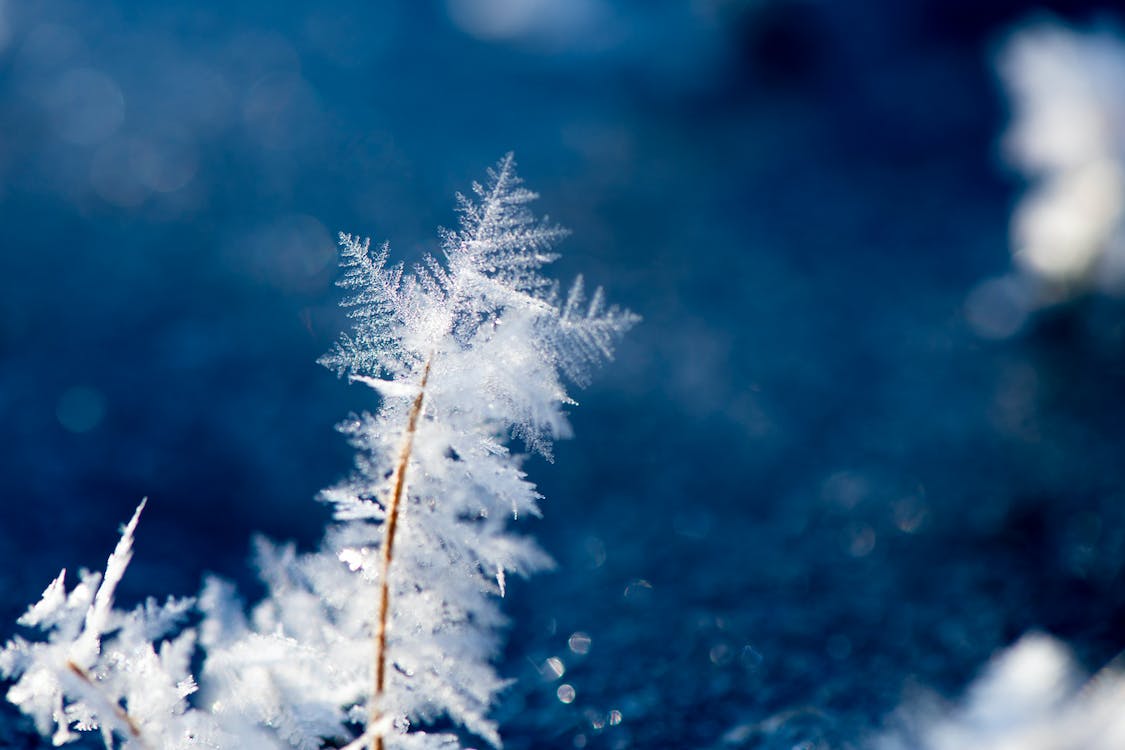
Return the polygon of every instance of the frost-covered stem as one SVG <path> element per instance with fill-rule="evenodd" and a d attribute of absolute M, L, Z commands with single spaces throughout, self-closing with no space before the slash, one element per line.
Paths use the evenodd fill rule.
<path fill-rule="evenodd" d="M 121 723 L 126 726 L 129 733 L 140 746 L 146 750 L 151 750 L 151 746 L 145 742 L 139 726 L 123 707 L 102 695 L 94 677 L 85 669 L 71 660 L 67 660 L 66 666 L 70 672 L 96 692 L 104 701 Z"/>
<path fill-rule="evenodd" d="M 376 726 L 381 718 L 380 704 L 385 691 L 386 667 L 386 645 L 389 614 L 389 574 L 402 494 L 405 486 L 405 477 L 412 451 L 414 437 L 421 412 L 432 359 L 432 354 L 425 364 L 418 392 L 412 404 L 399 458 L 394 471 L 391 496 L 384 525 L 384 536 L 381 552 L 379 604 L 375 632 L 374 685 L 368 726 Z M 378 730 L 372 739 L 372 750 L 384 750 L 383 732 Z"/>

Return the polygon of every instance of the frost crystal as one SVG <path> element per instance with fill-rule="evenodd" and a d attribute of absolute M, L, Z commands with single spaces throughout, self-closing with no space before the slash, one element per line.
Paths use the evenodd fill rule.
<path fill-rule="evenodd" d="M 47 641 L 28 641 L 17 636 L 0 653 L 0 675 L 17 680 L 6 697 L 34 719 L 40 733 L 51 736 L 56 746 L 77 738 L 75 731 L 100 730 L 107 748 L 114 748 L 115 735 L 128 747 L 149 748 L 206 747 L 217 735 L 207 716 L 187 709 L 185 698 L 197 689 L 188 667 L 194 647 L 195 632 L 187 628 L 172 640 L 160 640 L 177 627 L 193 601 L 171 599 L 161 606 L 151 599 L 127 614 L 113 608 L 114 592 L 132 558 L 133 535 L 145 502 L 141 503 L 125 528 L 115 550 L 108 559 L 104 575 L 82 571 L 79 585 L 67 593 L 65 585 L 65 570 L 48 586 L 40 600 L 19 620 L 19 624 L 46 632 Z"/>
<path fill-rule="evenodd" d="M 443 262 L 430 257 L 410 272 L 387 264 L 388 250 L 342 234 L 343 280 L 354 325 L 322 363 L 379 393 L 380 407 L 342 427 L 359 451 L 352 477 L 322 494 L 338 518 L 316 554 L 298 555 L 293 548 L 260 541 L 256 560 L 270 594 L 246 616 L 232 587 L 214 578 L 206 581 L 198 602 L 203 622 L 168 639 L 195 604 L 189 600 L 149 601 L 127 614 L 113 609 L 113 593 L 129 562 L 141 503 L 108 561 L 104 576 L 82 572 L 80 584 L 68 593 L 63 572 L 19 621 L 48 633 L 46 642 L 12 639 L 0 653 L 0 675 L 16 680 L 8 695 L 57 745 L 74 739 L 77 731 L 100 731 L 107 748 L 178 749 L 187 747 L 315 750 L 322 747 L 431 749 L 459 747 L 462 737 L 475 737 L 499 748 L 498 729 L 487 713 L 505 683 L 492 666 L 504 620 L 497 605 L 509 574 L 526 575 L 551 564 L 533 540 L 509 532 L 507 519 L 537 512 L 538 495 L 509 446 L 512 437 L 548 457 L 551 441 L 568 433 L 563 375 L 582 384 L 593 365 L 611 356 L 615 342 L 638 318 L 606 303 L 599 288 L 587 303 L 580 278 L 563 299 L 556 284 L 539 274 L 565 230 L 534 217 L 527 205 L 537 196 L 521 186 L 510 154 L 490 174 L 488 186 L 473 185 L 476 200 L 459 196 L 460 230 L 442 232 Z M 189 669 L 197 640 L 205 652 L 198 691 Z M 424 731 L 438 722 L 453 731 Z"/>
<path fill-rule="evenodd" d="M 457 734 L 420 731 L 439 720 L 498 747 L 500 739 L 488 710 L 505 683 L 491 665 L 504 621 L 497 604 L 509 574 L 526 575 L 551 564 L 535 543 L 508 530 L 509 518 L 538 513 L 538 495 L 508 445 L 512 436 L 549 458 L 551 441 L 570 432 L 563 408 L 571 404 L 561 378 L 583 384 L 592 366 L 612 356 L 613 344 L 638 318 L 606 303 L 600 288 L 587 301 L 579 278 L 565 297 L 541 272 L 566 230 L 533 215 L 528 205 L 538 196 L 522 186 L 510 154 L 490 171 L 487 185 L 473 185 L 473 197 L 458 196 L 459 229 L 441 232 L 443 260 L 428 257 L 410 271 L 388 263 L 389 249 L 341 234 L 343 277 L 353 328 L 321 362 L 338 373 L 377 391 L 381 406 L 341 427 L 359 451 L 354 475 L 323 493 L 340 523 L 327 533 L 320 552 L 299 557 L 291 549 L 260 545 L 259 564 L 272 596 L 254 610 L 250 623 L 214 627 L 243 633 L 211 646 L 206 677 L 213 677 L 213 694 L 223 707 L 275 727 L 294 748 L 313 748 L 324 738 L 353 738 L 355 724 L 368 727 L 358 740 L 374 747 L 433 748 L 457 746 Z M 221 604 L 206 602 L 216 621 Z"/>

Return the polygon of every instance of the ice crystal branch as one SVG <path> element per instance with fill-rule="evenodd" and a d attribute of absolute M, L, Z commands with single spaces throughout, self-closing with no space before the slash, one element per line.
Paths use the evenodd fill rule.
<path fill-rule="evenodd" d="M 0 674 L 16 680 L 6 697 L 33 718 L 39 731 L 59 745 L 77 738 L 76 731 L 99 730 L 107 748 L 114 748 L 116 736 L 127 746 L 148 750 L 188 747 L 216 736 L 216 728 L 199 712 L 188 710 L 185 698 L 197 688 L 188 668 L 194 645 L 194 631 L 187 629 L 171 640 L 160 640 L 177 628 L 193 601 L 170 599 L 162 606 L 151 599 L 128 614 L 113 608 L 114 592 L 132 558 L 133 536 L 144 504 L 143 500 L 126 527 L 102 574 L 81 571 L 79 585 L 67 593 L 64 570 L 46 589 L 41 598 L 20 619 L 18 624 L 46 632 L 46 641 L 29 641 L 16 636 L 0 653 Z"/>
<path fill-rule="evenodd" d="M 570 403 L 560 377 L 583 383 L 592 365 L 611 356 L 613 344 L 637 319 L 629 312 L 606 306 L 600 289 L 587 306 L 580 278 L 563 301 L 556 284 L 539 273 L 554 258 L 553 247 L 567 231 L 533 214 L 528 205 L 538 196 L 522 186 L 510 153 L 489 174 L 488 185 L 473 184 L 474 199 L 459 195 L 460 229 L 441 233 L 444 262 L 428 256 L 407 275 L 401 265 L 387 267 L 387 246 L 372 254 L 369 242 L 341 235 L 345 279 L 355 327 L 323 361 L 327 366 L 375 388 L 384 398 L 380 410 L 345 427 L 362 453 L 355 476 L 325 495 L 348 525 L 337 532 L 348 538 L 337 556 L 379 588 L 375 625 L 375 679 L 367 715 L 370 724 L 393 715 L 401 734 L 387 739 L 417 745 L 423 734 L 402 735 L 411 720 L 427 721 L 441 715 L 496 746 L 500 739 L 485 713 L 503 683 L 489 665 L 502 619 L 491 596 L 503 592 L 506 573 L 527 574 L 550 563 L 531 541 L 508 533 L 504 517 L 537 512 L 538 496 L 506 445 L 510 435 L 548 456 L 550 440 L 568 433 L 563 407 Z M 385 737 L 377 731 L 371 747 L 382 750 Z"/>
<path fill-rule="evenodd" d="M 540 271 L 557 257 L 552 250 L 567 231 L 531 213 L 535 194 L 523 187 L 509 154 L 468 197 L 458 195 L 459 229 L 441 232 L 441 256 L 427 257 L 410 270 L 388 262 L 389 249 L 341 234 L 342 277 L 352 328 L 321 361 L 342 376 L 374 388 L 380 398 L 378 408 L 341 426 L 359 451 L 353 476 L 323 493 L 338 519 L 317 553 L 301 556 L 263 544 L 258 562 L 272 593 L 245 622 L 219 612 L 237 612 L 228 595 L 204 596 L 209 624 L 237 635 L 218 639 L 207 662 L 209 694 L 227 711 L 251 715 L 260 726 L 284 724 L 284 739 L 295 748 L 315 748 L 325 739 L 382 748 L 442 748 L 459 746 L 457 732 L 429 733 L 423 728 L 439 720 L 497 747 L 500 739 L 488 710 L 505 683 L 492 666 L 504 620 L 496 603 L 509 575 L 526 575 L 551 564 L 534 542 L 510 531 L 508 519 L 538 512 L 538 494 L 521 469 L 511 438 L 549 457 L 551 440 L 567 435 L 565 376 L 582 385 L 594 365 L 611 357 L 616 340 L 637 321 L 633 313 L 606 305 L 600 289 L 587 302 L 581 278 L 566 295 Z M 279 655 L 266 661 L 254 656 L 267 646 Z M 245 680 L 250 671 L 261 684 L 251 688 Z M 250 704 L 246 695 L 270 697 Z"/>
<path fill-rule="evenodd" d="M 80 585 L 68 594 L 61 574 L 19 623 L 48 633 L 43 643 L 14 638 L 0 653 L 0 674 L 17 680 L 7 695 L 59 744 L 75 738 L 75 731 L 99 730 L 108 748 L 349 748 L 450 749 L 469 736 L 500 747 L 498 729 L 487 713 L 505 683 L 492 666 L 505 620 L 497 604 L 510 574 L 527 575 L 552 563 L 534 542 L 509 530 L 509 520 L 538 512 L 538 494 L 523 472 L 512 439 L 549 458 L 552 439 L 567 435 L 565 376 L 582 385 L 593 366 L 611 357 L 616 340 L 638 320 L 631 312 L 606 305 L 600 288 L 587 301 L 581 277 L 565 295 L 541 271 L 566 231 L 530 211 L 535 194 L 523 187 L 508 154 L 469 198 L 458 196 L 459 230 L 441 232 L 441 259 L 428 257 L 410 271 L 388 263 L 387 245 L 373 251 L 368 241 L 341 234 L 342 280 L 353 325 L 321 363 L 378 393 L 378 407 L 341 426 L 359 451 L 352 476 L 322 494 L 337 518 L 315 553 L 298 555 L 292 547 L 259 541 L 256 562 L 270 593 L 246 615 L 232 587 L 214 578 L 206 581 L 197 606 L 203 621 L 171 638 L 192 601 L 149 602 L 127 614 L 113 608 L 113 594 L 132 556 L 132 542 L 141 507 L 126 526 L 102 576 L 83 572 Z M 204 651 L 196 707 L 185 700 L 198 689 L 189 668 L 197 640 Z M 452 732 L 425 731 L 437 723 L 456 727 Z"/>

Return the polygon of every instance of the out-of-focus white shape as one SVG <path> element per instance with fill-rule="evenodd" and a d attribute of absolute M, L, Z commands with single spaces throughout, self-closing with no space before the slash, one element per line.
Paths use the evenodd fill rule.
<path fill-rule="evenodd" d="M 1121 220 L 1125 206 L 1125 179 L 1120 164 L 1107 158 L 1094 161 L 1063 171 L 1047 180 L 1040 188 L 1028 195 L 1016 210 L 1012 227 L 1016 263 L 1025 271 L 1051 280 L 1080 283 L 1091 274 L 1097 274 L 1099 261 L 1114 235 L 1121 231 Z"/>
<path fill-rule="evenodd" d="M 90 68 L 76 68 L 64 73 L 48 86 L 42 98 L 53 129 L 60 140 L 77 145 L 86 146 L 101 143 L 113 135 L 124 121 L 125 113 L 125 100 L 121 89 L 115 81 L 104 73 Z"/>
<path fill-rule="evenodd" d="M 906 714 L 904 730 L 883 737 L 874 744 L 880 750 L 1061 750 L 1113 750 L 1125 746 L 1125 673 L 1108 668 L 1084 683 L 1068 649 L 1058 641 L 1045 635 L 1028 635 L 994 659 L 968 691 L 961 706 L 942 715 Z"/>
<path fill-rule="evenodd" d="M 293 149 L 311 139 L 320 126 L 321 108 L 315 91 L 300 75 L 287 73 L 272 73 L 255 82 L 244 97 L 242 111 L 244 124 L 251 138 L 266 149 L 281 151 Z"/>
<path fill-rule="evenodd" d="M 143 203 L 150 193 L 149 189 L 142 184 L 132 165 L 134 154 L 138 147 L 136 138 L 116 138 L 98 147 L 91 158 L 89 179 L 91 187 L 97 195 L 110 204 L 125 208 L 135 207 Z"/>
<path fill-rule="evenodd" d="M 282 289 L 298 293 L 320 290 L 330 285 L 335 251 L 331 235 L 317 219 L 303 214 L 291 214 L 280 217 L 270 224 L 257 228 L 228 247 L 228 260 L 237 270 L 259 278 Z"/>
<path fill-rule="evenodd" d="M 99 146 L 91 157 L 89 180 L 94 192 L 110 204 L 128 208 L 140 205 L 153 193 L 168 194 L 180 191 L 192 181 L 198 168 L 196 146 L 187 134 L 179 133 L 144 138 L 129 136 L 117 137 Z"/>
<path fill-rule="evenodd" d="M 1075 686 L 1075 671 L 1068 652 L 1061 643 L 1043 635 L 1032 635 L 1024 638 L 990 664 L 983 675 L 970 689 L 964 715 L 965 720 L 980 730 L 1001 731 L 1015 728 L 1058 707 Z"/>
<path fill-rule="evenodd" d="M 1090 292 L 1119 293 L 1125 289 L 1125 264 L 1122 247 L 1125 230 L 1125 38 L 1109 30 L 1081 32 L 1056 24 L 1039 24 L 1018 29 L 1004 45 L 998 63 L 999 74 L 1012 100 L 1013 120 L 1002 142 L 1005 160 L 1030 179 L 1033 185 L 1013 213 L 1011 228 L 1012 249 L 1018 280 L 1005 286 L 987 282 L 975 291 L 967 306 L 971 325 L 983 336 L 997 338 L 1016 332 L 1028 312 Z M 1022 287 L 1021 294 L 1012 295 L 1013 283 Z"/>
<path fill-rule="evenodd" d="M 1035 293 L 1025 278 L 1014 275 L 1006 275 L 1001 277 L 986 280 L 975 287 L 966 300 L 964 313 L 967 321 L 977 335 L 987 339 L 1006 339 L 1017 333 L 1022 328 L 1035 304 Z"/>
<path fill-rule="evenodd" d="M 544 678 L 548 680 L 554 680 L 563 676 L 566 670 L 563 661 L 557 657 L 549 657 L 541 667 L 540 671 Z"/>
<path fill-rule="evenodd" d="M 1017 167 L 1031 174 L 1074 168 L 1121 150 L 1125 103 L 1122 77 L 1125 73 L 1125 44 L 1117 34 L 1107 31 L 1082 33 L 1056 24 L 1040 24 L 1019 29 L 1010 37 L 999 58 L 998 72 L 1013 101 L 1014 120 L 1004 138 L 1005 156 Z"/>
<path fill-rule="evenodd" d="M 177 134 L 164 137 L 138 141 L 131 155 L 130 164 L 131 169 L 143 185 L 157 193 L 171 193 L 183 188 L 191 181 L 197 171 L 198 163 L 195 145 L 189 138 L 182 134 Z"/>
<path fill-rule="evenodd" d="M 470 35 L 487 40 L 534 38 L 562 42 L 581 37 L 601 15 L 603 10 L 598 0 L 447 0 L 448 12 L 453 23 Z"/>
<path fill-rule="evenodd" d="M 77 386 L 69 389 L 61 395 L 56 408 L 56 415 L 59 422 L 64 428 L 73 433 L 85 433 L 97 427 L 103 419 L 106 409 L 105 398 L 101 392 L 93 388 L 82 386 Z"/>
<path fill-rule="evenodd" d="M 592 640 L 590 636 L 583 632 L 575 632 L 568 638 L 568 645 L 571 651 L 576 654 L 583 655 L 588 654 Z"/>
<path fill-rule="evenodd" d="M 177 96 L 161 99 L 161 107 L 166 116 L 166 121 L 178 123 L 189 132 L 204 135 L 213 135 L 221 133 L 230 125 L 236 115 L 236 100 L 227 77 L 219 70 L 201 62 L 176 60 L 176 64 L 167 66 L 161 72 L 161 80 L 167 91 L 177 92 Z"/>
<path fill-rule="evenodd" d="M 46 74 L 58 73 L 73 61 L 83 56 L 85 45 L 79 34 L 71 27 L 46 23 L 36 25 L 22 35 L 22 40 L 14 52 L 11 71 L 12 79 L 23 95 L 41 102 L 51 86 L 44 86 Z"/>

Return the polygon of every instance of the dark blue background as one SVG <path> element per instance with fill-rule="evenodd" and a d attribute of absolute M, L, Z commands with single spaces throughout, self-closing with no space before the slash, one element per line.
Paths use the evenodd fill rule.
<path fill-rule="evenodd" d="M 557 447 L 557 462 L 528 464 L 548 501 L 534 531 L 561 566 L 508 594 L 513 626 L 501 670 L 520 679 L 499 707 L 507 748 L 852 747 L 920 685 L 954 695 L 993 651 L 1034 627 L 1065 637 L 1092 668 L 1125 646 L 1124 318 L 1117 302 L 1087 299 L 1040 316 L 1020 337 L 998 343 L 976 340 L 961 313 L 973 285 L 1008 268 L 1007 217 L 1024 186 L 1000 164 L 996 142 L 1008 116 L 990 64 L 1004 32 L 1031 12 L 1023 3 L 601 0 L 543 0 L 523 33 L 488 34 L 438 3 L 70 2 L 0 3 L 0 622 L 3 635 L 61 566 L 100 568 L 135 503 L 150 498 L 121 600 L 194 592 L 205 570 L 235 578 L 252 597 L 256 589 L 245 561 L 253 531 L 314 546 L 329 514 L 311 498 L 348 471 L 352 454 L 332 425 L 371 400 L 314 363 L 342 328 L 332 239 L 338 229 L 384 239 L 407 261 L 436 248 L 436 226 L 454 224 L 451 197 L 510 149 L 545 213 L 575 230 L 555 271 L 565 280 L 580 272 L 645 318 L 573 412 L 577 438 Z M 0 745 L 35 746 L 9 707 L 0 717 Z M 591 638 L 587 655 L 567 648 L 575 631 Z M 551 656 L 567 663 L 558 681 L 541 665 Z M 575 688 L 573 704 L 556 699 L 559 683 Z M 1090 8 L 1066 5 L 1071 18 L 1090 19 Z"/>

